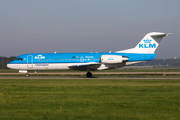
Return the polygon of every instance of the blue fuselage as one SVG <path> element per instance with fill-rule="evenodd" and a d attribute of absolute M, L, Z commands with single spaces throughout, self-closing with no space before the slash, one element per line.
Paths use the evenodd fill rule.
<path fill-rule="evenodd" d="M 101 52 L 103 53 L 36 53 L 24 54 L 17 57 L 17 59 L 9 63 L 10 64 L 26 64 L 31 63 L 36 64 L 45 63 L 49 64 L 50 63 L 87 63 L 92 62 L 101 63 L 101 59 L 100 59 L 102 55 L 116 55 L 121 56 L 128 57 L 128 62 L 144 61 L 153 60 L 156 56 L 156 54 L 148 54 L 130 53 L 113 53 L 115 52 L 110 53 L 106 52 Z"/>

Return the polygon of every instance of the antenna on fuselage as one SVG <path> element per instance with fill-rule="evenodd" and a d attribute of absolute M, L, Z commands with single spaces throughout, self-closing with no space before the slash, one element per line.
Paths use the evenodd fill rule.
<path fill-rule="evenodd" d="M 56 54 L 57 52 L 58 51 L 53 52 Z"/>

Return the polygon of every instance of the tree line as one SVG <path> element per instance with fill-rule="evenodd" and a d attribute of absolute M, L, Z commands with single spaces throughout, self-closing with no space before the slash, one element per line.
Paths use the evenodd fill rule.
<path fill-rule="evenodd" d="M 0 69 L 7 69 L 7 64 L 12 61 L 16 59 L 16 56 L 13 56 L 9 57 L 0 57 Z"/>
<path fill-rule="evenodd" d="M 157 59 L 150 61 L 143 62 L 138 64 L 132 65 L 135 66 L 180 66 L 180 58 L 176 58 L 178 59 Z M 12 61 L 16 59 L 16 56 L 13 56 L 9 57 L 0 57 L 0 69 L 7 69 L 7 64 Z"/>
<path fill-rule="evenodd" d="M 180 66 L 180 58 L 176 58 L 178 59 L 156 59 L 149 61 L 144 62 L 137 64 L 134 65 L 137 66 Z"/>

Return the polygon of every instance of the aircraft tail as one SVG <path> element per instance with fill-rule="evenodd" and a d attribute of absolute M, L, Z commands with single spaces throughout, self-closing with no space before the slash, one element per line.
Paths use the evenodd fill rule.
<path fill-rule="evenodd" d="M 163 33 L 159 32 L 152 32 L 150 33 L 149 33 L 146 35 L 145 36 L 137 45 L 135 48 L 124 50 L 120 51 L 116 51 L 116 52 L 127 53 L 154 53 L 155 51 L 159 45 L 163 37 L 170 35 L 170 34 Z"/>

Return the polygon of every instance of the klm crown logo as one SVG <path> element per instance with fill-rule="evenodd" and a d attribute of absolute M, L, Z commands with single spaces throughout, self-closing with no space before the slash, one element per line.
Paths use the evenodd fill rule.
<path fill-rule="evenodd" d="M 34 59 L 45 59 L 45 56 L 39 55 L 34 57 L 36 58 Z"/>
<path fill-rule="evenodd" d="M 152 44 L 151 42 L 153 41 L 151 40 L 147 38 L 148 39 L 143 40 L 144 44 L 139 44 L 139 48 L 156 48 L 156 44 L 154 43 Z"/>
<path fill-rule="evenodd" d="M 115 59 L 111 57 L 109 58 L 107 59 L 109 60 L 113 60 Z"/>
<path fill-rule="evenodd" d="M 151 43 L 152 40 L 149 40 L 148 38 L 145 40 L 143 40 L 145 44 L 146 43 L 147 45 L 147 43 Z"/>

